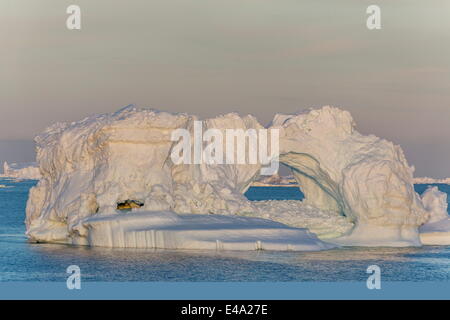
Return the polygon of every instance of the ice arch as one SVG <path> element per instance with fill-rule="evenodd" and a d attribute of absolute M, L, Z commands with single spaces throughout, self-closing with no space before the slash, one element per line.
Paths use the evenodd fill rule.
<path fill-rule="evenodd" d="M 171 131 L 180 128 L 191 130 L 196 117 L 185 114 L 173 114 L 129 106 L 115 113 L 89 117 L 81 121 L 68 124 L 55 124 L 36 138 L 39 164 L 42 177 L 37 186 L 31 190 L 27 208 L 27 233 L 31 240 L 86 244 L 94 238 L 101 243 L 107 238 L 98 229 L 108 225 L 109 234 L 117 232 L 116 238 L 110 238 L 108 245 L 124 245 L 123 236 L 131 237 L 130 243 L 136 243 L 136 238 L 148 234 L 127 233 L 127 228 L 160 224 L 178 221 L 177 214 L 205 214 L 253 216 L 274 220 L 297 227 L 306 227 L 315 232 L 327 225 L 327 238 L 340 237 L 329 241 L 351 245 L 420 245 L 417 228 L 429 217 L 413 187 L 412 172 L 400 147 L 380 138 L 359 134 L 349 113 L 333 107 L 325 107 L 293 115 L 276 115 L 270 127 L 280 129 L 280 161 L 293 169 L 294 174 L 307 198 L 303 204 L 284 202 L 252 203 L 242 195 L 259 174 L 260 166 L 243 164 L 235 165 L 171 164 L 169 155 L 174 143 L 170 139 Z M 241 116 L 231 113 L 211 119 L 203 120 L 204 127 L 222 130 L 232 128 L 257 129 L 262 127 L 253 116 Z M 132 215 L 117 210 L 118 204 L 133 200 L 143 206 L 132 210 Z M 327 247 L 310 238 L 313 245 L 307 248 Z M 271 232 L 273 248 L 280 248 L 279 243 L 275 243 Z M 348 220 L 354 223 L 354 228 L 348 229 Z M 147 212 L 159 212 L 153 216 Z"/>
<path fill-rule="evenodd" d="M 355 227 L 350 234 L 335 241 L 339 243 L 357 245 L 419 245 L 418 227 L 429 218 L 420 199 L 413 187 L 413 169 L 408 164 L 400 147 L 372 135 L 364 136 L 356 131 L 354 121 L 349 113 L 336 108 L 329 106 L 295 115 L 276 115 L 271 128 L 280 128 L 280 161 L 292 168 L 295 177 L 302 187 L 307 203 L 322 210 L 333 210 L 344 215 L 355 223 Z"/>

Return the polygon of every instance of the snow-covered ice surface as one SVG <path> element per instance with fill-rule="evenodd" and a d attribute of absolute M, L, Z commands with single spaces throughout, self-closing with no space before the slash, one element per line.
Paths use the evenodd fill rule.
<path fill-rule="evenodd" d="M 421 243 L 428 245 L 446 245 L 450 244 L 450 219 L 448 215 L 448 211 L 447 194 L 443 192 L 439 191 L 438 187 L 434 186 L 428 188 L 422 195 L 422 200 L 426 209 L 430 215 L 430 219 L 423 225 L 419 228 Z"/>
<path fill-rule="evenodd" d="M 286 226 L 307 228 L 329 242 L 346 245 L 377 246 L 420 246 L 418 227 L 428 221 L 430 214 L 413 187 L 413 168 L 409 166 L 400 147 L 372 135 L 364 136 L 357 132 L 352 118 L 348 112 L 332 107 L 310 110 L 294 115 L 276 115 L 270 127 L 280 129 L 280 161 L 291 168 L 306 197 L 303 202 L 266 201 L 259 203 L 248 201 L 243 194 L 259 174 L 261 166 L 244 164 L 234 165 L 172 164 L 170 153 L 175 144 L 169 139 L 173 130 L 183 128 L 192 132 L 197 117 L 185 114 L 174 114 L 129 106 L 115 113 L 89 117 L 79 122 L 54 124 L 36 139 L 38 160 L 42 177 L 37 186 L 30 191 L 26 217 L 27 235 L 32 240 L 106 246 L 129 246 L 146 247 L 154 245 L 147 237 L 155 232 L 178 248 L 215 248 L 223 243 L 235 243 L 234 249 L 257 249 L 262 242 L 264 248 L 284 250 L 294 250 L 320 250 L 330 246 L 303 230 Z M 201 122 L 205 129 L 258 129 L 262 127 L 254 117 L 231 113 Z M 118 211 L 118 204 L 132 201 L 142 207 L 131 212 Z M 271 223 L 270 232 L 260 225 Z M 195 230 L 197 224 L 201 229 L 201 237 Z M 265 218 L 279 222 L 269 222 L 257 218 Z M 167 225 L 167 229 L 161 228 L 160 221 Z M 220 221 L 222 228 L 212 227 Z"/>
<path fill-rule="evenodd" d="M 5 161 L 3 165 L 3 174 L 0 174 L 0 177 L 7 178 L 25 179 L 30 180 L 40 180 L 41 176 L 39 168 L 36 163 L 13 163 L 9 164 Z"/>
<path fill-rule="evenodd" d="M 249 216 L 256 216 L 267 219 L 280 222 L 290 226 L 301 228 L 306 228 L 317 235 L 321 239 L 329 239 L 336 238 L 345 234 L 349 233 L 354 226 L 354 224 L 344 217 L 331 210 L 320 210 L 301 201 L 295 200 L 268 200 L 264 201 L 255 201 L 254 204 L 258 210 L 253 213 L 248 213 Z"/>

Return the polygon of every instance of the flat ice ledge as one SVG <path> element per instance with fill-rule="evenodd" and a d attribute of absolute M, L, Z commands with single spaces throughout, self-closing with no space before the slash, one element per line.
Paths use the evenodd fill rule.
<path fill-rule="evenodd" d="M 450 217 L 433 223 L 428 223 L 424 225 L 419 228 L 420 234 L 420 239 L 423 245 L 450 245 Z"/>
<path fill-rule="evenodd" d="M 343 246 L 381 247 L 398 247 L 421 246 L 420 236 L 416 227 L 404 225 L 400 228 L 394 225 L 383 226 L 359 224 L 361 225 L 356 226 L 350 235 L 349 235 L 327 240 L 331 242 Z"/>
<path fill-rule="evenodd" d="M 92 246 L 127 248 L 191 249 L 226 250 L 267 250 L 302 251 L 313 251 L 330 249 L 337 246 L 319 240 L 316 236 L 305 229 L 291 227 L 269 220 L 237 216 L 205 215 L 192 214 L 186 215 L 179 215 L 169 212 L 132 211 L 134 212 L 109 215 L 102 215 L 88 218 L 75 227 L 76 233 L 72 238 L 74 244 L 84 244 Z"/>

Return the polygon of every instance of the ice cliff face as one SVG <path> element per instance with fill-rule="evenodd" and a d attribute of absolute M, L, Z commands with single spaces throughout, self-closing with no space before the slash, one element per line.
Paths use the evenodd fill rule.
<path fill-rule="evenodd" d="M 37 157 L 43 176 L 36 187 L 31 190 L 27 208 L 26 222 L 29 235 L 34 239 L 48 241 L 66 241 L 72 234 L 74 226 L 84 218 L 96 213 L 115 214 L 118 204 L 130 199 L 164 211 L 167 207 L 165 196 L 172 193 L 171 168 L 167 160 L 172 143 L 170 139 L 172 130 L 187 126 L 191 118 L 183 114 L 176 115 L 148 110 L 138 110 L 132 106 L 111 114 L 90 117 L 78 122 L 67 124 L 57 124 L 49 128 L 41 135 L 36 138 L 37 148 Z"/>
<path fill-rule="evenodd" d="M 56 124 L 37 137 L 38 160 L 43 177 L 35 188 L 31 190 L 27 208 L 27 233 L 31 240 L 104 245 L 102 234 L 117 233 L 117 237 L 136 236 L 135 230 L 122 224 L 127 213 L 116 210 L 121 207 L 134 207 L 133 214 L 143 213 L 142 217 L 133 218 L 133 229 L 144 224 L 148 230 L 152 224 L 142 222 L 154 212 L 172 212 L 180 214 L 203 214 L 242 215 L 272 219 L 298 227 L 306 227 L 336 242 L 352 245 L 420 245 L 417 228 L 429 218 L 419 196 L 413 191 L 412 170 L 408 165 L 399 146 L 373 136 L 363 136 L 356 131 L 350 113 L 329 106 L 295 115 L 276 115 L 271 127 L 280 129 L 280 162 L 291 167 L 307 198 L 302 205 L 290 205 L 283 217 L 283 207 L 247 201 L 243 194 L 260 173 L 261 165 L 254 164 L 174 164 L 169 156 L 175 144 L 171 139 L 172 130 L 183 128 L 193 133 L 196 117 L 184 114 L 171 114 L 130 106 L 112 114 L 90 117 L 72 124 Z M 222 132 L 226 129 L 258 129 L 263 128 L 253 116 L 241 117 L 235 113 L 201 121 L 204 129 L 216 129 Z M 301 248 L 300 239 L 287 238 L 277 224 L 265 239 L 274 249 L 277 238 L 282 239 L 287 248 Z M 218 232 L 207 233 L 209 238 L 201 238 L 207 242 L 220 234 L 238 237 L 240 233 L 230 226 L 228 235 Z M 324 220 L 325 229 L 320 227 L 320 218 L 313 217 L 315 211 L 324 219 L 335 213 L 334 224 Z M 304 239 L 316 244 L 308 247 L 320 249 L 326 246 L 304 233 Z M 111 239 L 107 246 L 125 242 Z M 296 216 L 293 208 L 306 209 Z M 182 219 L 167 219 L 176 223 L 184 223 Z M 254 239 L 261 234 L 256 231 L 249 238 Z M 169 238 L 173 240 L 177 233 L 172 231 Z M 176 239 L 184 239 L 185 234 Z"/>

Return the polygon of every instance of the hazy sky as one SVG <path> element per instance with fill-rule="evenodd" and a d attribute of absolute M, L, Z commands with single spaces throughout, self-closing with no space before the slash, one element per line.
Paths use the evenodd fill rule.
<path fill-rule="evenodd" d="M 417 167 L 417 176 L 450 177 L 450 1 L 380 1 L 220 0 L 154 0 L 150 1 L 52 0 L 1 0 L 0 8 L 0 140 L 30 140 L 52 122 L 78 120 L 92 113 L 111 112 L 131 103 L 163 110 L 188 112 L 207 117 L 231 111 L 255 114 L 262 123 L 267 124 L 276 112 L 290 113 L 309 107 L 335 105 L 351 111 L 361 132 L 375 134 L 402 145 L 410 163 Z M 81 6 L 82 31 L 71 31 L 66 28 L 66 9 L 71 3 Z M 381 6 L 382 30 L 371 31 L 366 28 L 366 9 L 371 3 Z M 4 142 L 0 150 L 0 161 L 17 157 L 18 161 L 29 161 L 29 151 L 6 151 L 14 142 Z M 31 148 L 22 142 L 21 148 Z"/>

